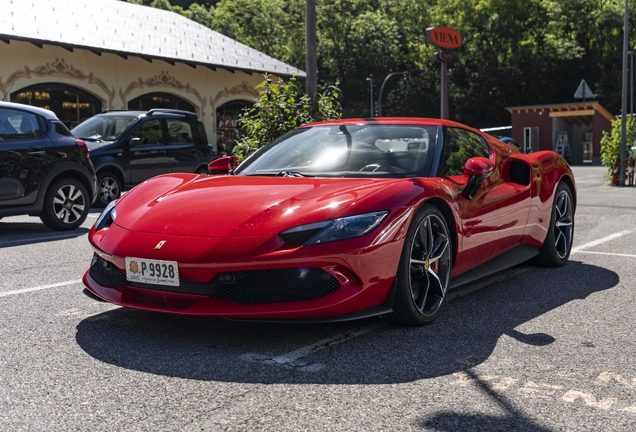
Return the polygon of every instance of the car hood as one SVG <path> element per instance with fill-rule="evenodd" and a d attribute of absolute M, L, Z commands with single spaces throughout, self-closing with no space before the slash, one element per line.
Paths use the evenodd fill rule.
<path fill-rule="evenodd" d="M 114 141 L 96 141 L 84 140 L 90 152 L 91 151 L 95 151 L 107 146 L 111 145 Z"/>
<path fill-rule="evenodd" d="M 123 196 L 116 206 L 117 214 L 115 223 L 123 228 L 136 231 L 181 235 L 208 236 L 215 237 L 273 235 L 293 226 L 330 219 L 355 202 L 393 182 L 400 181 L 395 179 L 329 179 L 277 177 L 219 176 L 198 176 L 183 174 L 156 177 L 138 186 Z"/>

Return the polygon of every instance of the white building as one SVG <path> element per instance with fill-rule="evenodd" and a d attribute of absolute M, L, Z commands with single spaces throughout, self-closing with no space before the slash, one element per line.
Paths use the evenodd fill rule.
<path fill-rule="evenodd" d="M 263 73 L 286 78 L 295 75 L 305 77 L 304 72 L 235 41 L 176 13 L 115 0 L 0 0 L 0 99 L 50 108 L 71 128 L 85 119 L 106 109 L 124 109 L 177 108 L 195 111 L 204 124 L 211 142 L 233 139 L 236 115 L 243 107 L 251 105 L 258 96 L 255 86 L 263 81 Z"/>

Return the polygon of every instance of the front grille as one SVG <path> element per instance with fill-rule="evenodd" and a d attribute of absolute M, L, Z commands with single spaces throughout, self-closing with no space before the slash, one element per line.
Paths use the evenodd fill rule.
<path fill-rule="evenodd" d="M 106 287 L 129 286 L 157 291 L 208 296 L 241 304 L 267 304 L 309 300 L 320 298 L 337 290 L 340 286 L 339 282 L 334 277 L 324 270 L 312 267 L 260 270 L 218 273 L 210 282 L 205 283 L 188 280 L 181 280 L 178 287 L 148 284 L 127 281 L 125 275 L 114 265 L 95 254 L 91 263 L 90 276 L 99 284 Z"/>

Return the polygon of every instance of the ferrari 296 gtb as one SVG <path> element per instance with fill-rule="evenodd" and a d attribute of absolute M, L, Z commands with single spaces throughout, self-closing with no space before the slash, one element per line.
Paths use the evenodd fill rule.
<path fill-rule="evenodd" d="M 521 154 L 517 149 L 475 129 L 450 121 L 416 118 L 340 119 L 305 125 L 262 147 L 237 167 L 233 155 L 215 160 L 208 167 L 218 175 L 175 173 L 155 177 L 140 184 L 106 208 L 88 234 L 94 253 L 90 267 L 84 276 L 85 292 L 93 298 L 132 308 L 171 313 L 243 319 L 264 319 L 298 321 L 337 321 L 380 315 L 402 325 L 421 325 L 432 321 L 439 313 L 448 291 L 487 275 L 528 260 L 544 266 L 564 266 L 572 248 L 576 198 L 573 174 L 565 160 L 552 150 Z"/>

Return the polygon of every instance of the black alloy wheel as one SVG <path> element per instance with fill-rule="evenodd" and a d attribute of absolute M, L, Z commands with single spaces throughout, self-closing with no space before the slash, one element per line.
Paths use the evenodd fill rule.
<path fill-rule="evenodd" d="M 562 181 L 558 186 L 555 195 L 552 208 L 551 220 L 545 240 L 543 245 L 535 259 L 536 263 L 544 266 L 555 267 L 563 266 L 567 262 L 572 248 L 574 227 L 574 209 L 572 193 L 569 187 Z"/>
<path fill-rule="evenodd" d="M 69 177 L 60 179 L 52 183 L 46 193 L 42 213 L 40 217 L 43 223 L 50 228 L 56 230 L 71 230 L 80 226 L 85 220 L 90 209 L 90 200 L 87 190 L 84 185 L 77 180 Z"/>
<path fill-rule="evenodd" d="M 107 171 L 98 173 L 98 198 L 94 205 L 103 207 L 120 197 L 122 192 L 122 185 L 117 175 L 109 171 Z"/>
<path fill-rule="evenodd" d="M 452 264 L 452 244 L 450 231 L 444 217 L 438 209 L 431 205 L 423 205 L 415 216 L 407 233 L 398 270 L 396 291 L 392 314 L 388 315 L 389 320 L 402 325 L 418 326 L 432 322 L 437 316 L 443 304 L 449 284 Z"/>

